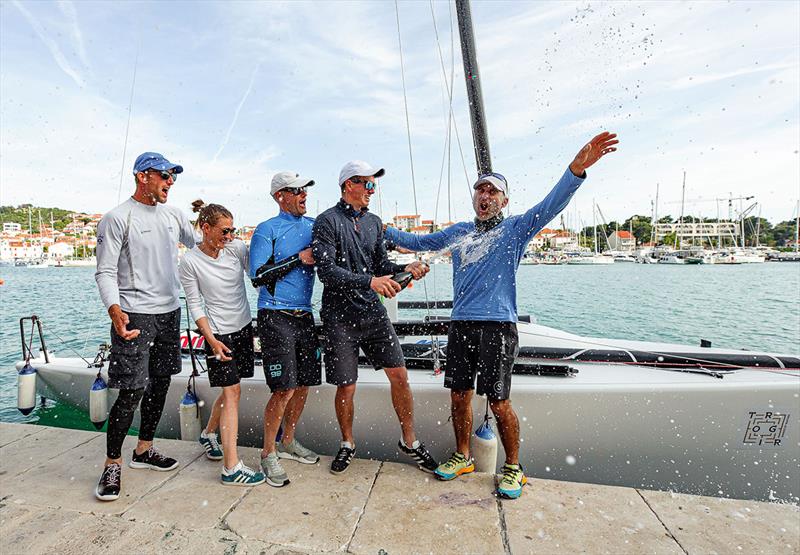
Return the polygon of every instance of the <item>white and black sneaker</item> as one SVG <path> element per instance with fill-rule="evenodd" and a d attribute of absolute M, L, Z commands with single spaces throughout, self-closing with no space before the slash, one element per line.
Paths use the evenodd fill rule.
<path fill-rule="evenodd" d="M 438 466 L 438 464 L 422 443 L 417 440 L 415 440 L 411 447 L 407 447 L 401 439 L 398 443 L 398 448 L 404 453 L 412 458 L 418 466 L 420 470 L 433 474 Z"/>
<path fill-rule="evenodd" d="M 334 474 L 341 474 L 347 470 L 355 454 L 355 447 L 348 442 L 341 442 L 341 446 L 331 464 L 330 471 Z"/>
<path fill-rule="evenodd" d="M 113 463 L 105 467 L 98 484 L 96 488 L 95 494 L 98 499 L 102 501 L 112 501 L 118 499 L 121 488 L 121 465 L 117 463 Z"/>
<path fill-rule="evenodd" d="M 178 467 L 178 461 L 162 454 L 152 445 L 147 451 L 139 454 L 134 450 L 131 462 L 129 464 L 130 468 L 141 469 L 145 468 L 158 471 L 169 471 Z"/>

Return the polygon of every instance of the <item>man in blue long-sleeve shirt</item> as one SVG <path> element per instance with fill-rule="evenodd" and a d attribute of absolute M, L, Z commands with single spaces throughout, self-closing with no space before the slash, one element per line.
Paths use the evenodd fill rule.
<path fill-rule="evenodd" d="M 272 393 L 264 412 L 264 432 L 261 465 L 269 485 L 280 488 L 290 482 L 278 459 L 283 457 L 311 465 L 319 461 L 319 456 L 296 441 L 294 433 L 308 395 L 308 387 L 321 384 L 321 363 L 311 304 L 314 281 L 313 258 L 310 247 L 314 220 L 306 216 L 307 189 L 315 182 L 292 172 L 279 172 L 271 180 L 270 194 L 280 207 L 280 214 L 258 225 L 251 240 L 249 261 L 252 284 L 260 288 L 258 302 L 258 332 L 266 381 Z M 277 446 L 275 440 L 282 420 L 285 426 L 282 440 Z"/>
<path fill-rule="evenodd" d="M 384 244 L 381 218 L 367 211 L 370 200 L 375 191 L 376 180 L 386 172 L 381 168 L 374 168 L 362 161 L 354 161 L 345 165 L 340 172 L 339 181 L 342 196 L 339 203 L 318 216 L 314 224 L 312 248 L 319 278 L 324 285 L 321 314 L 326 339 L 325 352 L 325 373 L 327 382 L 337 386 L 335 409 L 342 436 L 340 448 L 331 465 L 331 473 L 340 474 L 347 469 L 355 453 L 355 441 L 353 436 L 354 398 L 358 373 L 358 353 L 361 348 L 375 369 L 384 369 L 390 383 L 392 402 L 400 423 L 402 436 L 398 444 L 399 449 L 414 459 L 420 469 L 433 473 L 437 464 L 421 442 L 416 439 L 413 422 L 413 400 L 402 350 L 397 336 L 378 295 L 391 298 L 402 288 L 391 276 L 405 270 L 411 272 L 416 280 L 423 277 L 428 268 L 417 261 L 405 267 L 389 262 Z"/>
<path fill-rule="evenodd" d="M 497 422 L 506 457 L 497 492 L 503 498 L 518 498 L 527 480 L 519 463 L 519 423 L 510 401 L 511 375 L 518 348 L 516 292 L 516 272 L 529 240 L 556 215 L 564 209 L 585 178 L 585 170 L 606 154 L 615 151 L 616 135 L 604 131 L 582 148 L 559 181 L 545 199 L 522 215 L 504 218 L 502 210 L 508 203 L 508 183 L 502 175 L 494 173 L 480 176 L 474 185 L 473 205 L 476 215 L 475 221 L 457 223 L 440 232 L 420 236 L 387 228 L 386 239 L 412 251 L 451 249 L 453 262 L 453 307 L 448 337 L 445 386 L 451 389 L 452 414 L 456 439 L 456 450 L 449 460 L 438 467 L 435 474 L 441 479 L 449 480 L 474 470 L 469 448 L 472 419 L 471 403 L 477 374 L 479 395 L 487 395 Z"/>

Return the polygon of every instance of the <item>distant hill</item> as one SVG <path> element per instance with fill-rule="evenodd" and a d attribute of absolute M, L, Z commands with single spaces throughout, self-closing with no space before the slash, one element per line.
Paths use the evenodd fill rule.
<path fill-rule="evenodd" d="M 0 206 L 0 223 L 17 223 L 21 224 L 24 230 L 28 230 L 29 216 L 29 206 L 31 216 L 30 221 L 32 225 L 32 229 L 34 233 L 39 233 L 39 217 L 41 214 L 41 224 L 50 225 L 51 212 L 55 229 L 61 230 L 73 220 L 69 216 L 77 211 L 51 207 L 37 207 L 25 204 L 16 207 L 10 206 Z"/>

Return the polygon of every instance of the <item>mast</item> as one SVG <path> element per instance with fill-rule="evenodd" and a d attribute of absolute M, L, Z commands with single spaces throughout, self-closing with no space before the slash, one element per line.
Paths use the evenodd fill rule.
<path fill-rule="evenodd" d="M 800 246 L 800 200 L 798 200 L 797 205 L 796 228 L 795 252 L 796 254 Z"/>
<path fill-rule="evenodd" d="M 659 184 L 657 183 L 656 193 L 655 200 L 654 208 L 653 234 L 653 247 L 655 248 L 657 245 L 658 236 L 657 232 L 658 218 L 658 208 L 659 188 Z"/>
<path fill-rule="evenodd" d="M 760 237 L 761 215 L 761 206 L 759 203 L 759 208 L 757 224 L 756 229 L 755 247 L 759 247 L 760 245 Z"/>
<path fill-rule="evenodd" d="M 596 255 L 598 254 L 597 241 L 597 226 L 596 222 L 595 203 L 593 198 L 593 222 L 594 244 L 594 254 Z"/>
<path fill-rule="evenodd" d="M 679 241 L 678 239 L 680 230 L 682 226 L 684 213 L 685 195 L 685 191 L 686 173 L 684 170 L 683 175 L 682 195 L 681 208 L 681 213 L 678 225 L 676 229 L 675 240 L 675 247 L 677 250 Z"/>
<path fill-rule="evenodd" d="M 480 74 L 475 49 L 475 44 L 470 5 L 469 0 L 455 0 L 465 78 L 470 110 L 470 115 L 477 169 L 479 176 L 492 172 L 491 160 L 486 120 L 479 77 Z"/>

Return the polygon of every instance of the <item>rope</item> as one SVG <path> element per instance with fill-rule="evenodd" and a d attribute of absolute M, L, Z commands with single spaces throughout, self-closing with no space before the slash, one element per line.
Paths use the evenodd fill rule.
<path fill-rule="evenodd" d="M 728 367 L 735 370 L 741 369 L 746 366 L 722 362 L 690 357 L 681 354 L 681 357 L 692 362 L 720 367 Z M 574 341 L 590 345 L 605 347 L 609 347 L 618 350 L 628 352 L 632 359 L 629 363 L 633 364 L 642 364 L 636 362 L 634 357 L 629 353 L 629 349 L 605 343 L 587 340 L 582 337 Z M 637 351 L 648 354 L 665 357 L 674 357 L 675 353 L 665 353 L 654 351 L 650 351 L 637 348 Z M 552 338 L 552 336 L 533 332 L 525 331 L 524 334 L 541 337 Z M 754 367 L 746 367 L 758 370 L 768 370 Z M 607 364 L 612 364 L 607 361 L 601 361 Z M 586 362 L 577 360 L 575 362 Z M 570 358 L 575 357 L 574 353 Z M 587 349 L 582 349 L 579 353 Z"/>
<path fill-rule="evenodd" d="M 133 76 L 128 108 L 128 115 L 123 150 L 120 174 L 120 181 L 118 191 L 118 203 L 120 202 L 122 185 L 123 182 L 125 158 L 126 154 L 131 120 L 132 104 L 134 96 L 135 87 L 141 41 L 138 39 L 137 44 L 136 56 L 134 65 Z"/>
<path fill-rule="evenodd" d="M 26 348 L 28 354 L 24 353 L 25 357 L 25 362 L 27 366 L 32 356 L 32 348 L 33 336 L 35 329 L 35 322 L 36 322 L 33 318 L 31 324 L 31 329 L 29 342 Z M 24 348 L 25 346 L 23 341 Z"/>
<path fill-rule="evenodd" d="M 89 366 L 93 365 L 89 361 L 80 354 L 77 350 L 73 348 L 62 338 L 53 330 L 52 333 L 66 348 L 70 350 L 74 353 L 85 362 Z"/>

